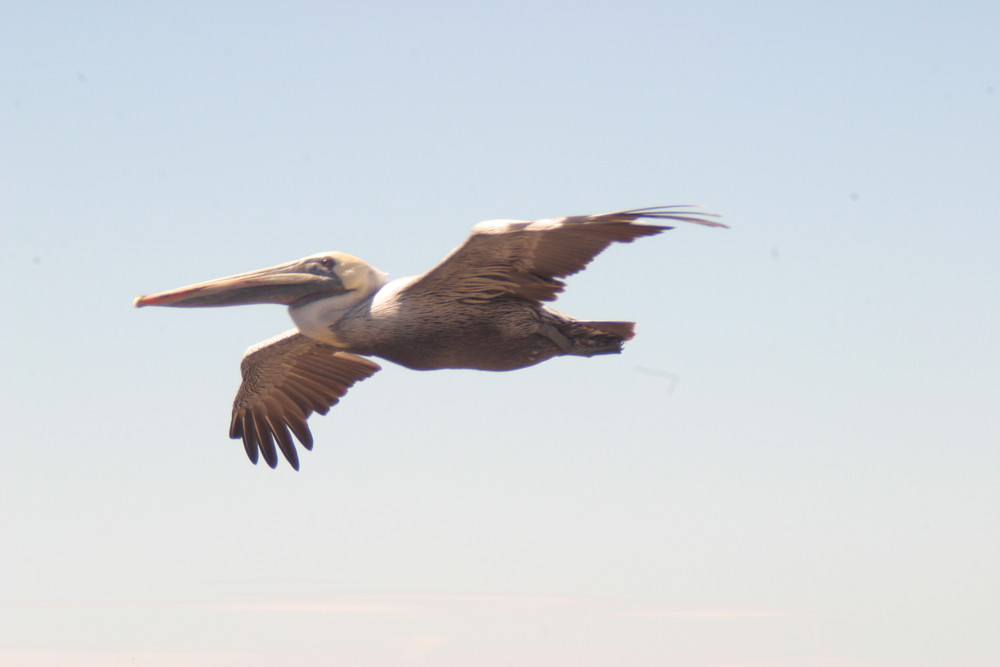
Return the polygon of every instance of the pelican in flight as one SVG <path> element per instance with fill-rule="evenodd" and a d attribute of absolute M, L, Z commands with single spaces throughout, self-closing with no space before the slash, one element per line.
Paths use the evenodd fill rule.
<path fill-rule="evenodd" d="M 377 356 L 415 370 L 460 368 L 502 371 L 526 367 L 559 355 L 589 356 L 618 353 L 635 332 L 633 322 L 580 321 L 544 306 L 565 289 L 561 279 L 578 272 L 613 242 L 628 242 L 673 228 L 659 223 L 685 222 L 724 228 L 708 214 L 674 206 L 637 209 L 611 213 L 527 221 L 495 220 L 476 224 L 466 240 L 437 265 L 421 275 L 390 280 L 387 275 L 354 256 L 339 252 L 322 253 L 284 264 L 134 299 L 134 306 L 208 307 L 271 303 L 287 305 L 296 328 L 249 348 L 241 362 L 242 381 L 234 402 L 229 437 L 242 439 L 247 455 L 254 464 L 261 455 L 272 469 L 278 465 L 277 449 L 296 471 L 300 465 L 292 434 L 309 450 L 314 442 L 306 421 L 312 413 L 326 414 L 353 384 L 374 375 L 381 367 L 365 356 Z"/>

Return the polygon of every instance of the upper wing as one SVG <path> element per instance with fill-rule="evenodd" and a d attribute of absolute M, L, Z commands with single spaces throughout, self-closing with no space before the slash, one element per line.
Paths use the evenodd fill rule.
<path fill-rule="evenodd" d="M 278 464 L 275 443 L 294 469 L 299 469 L 298 458 L 289 429 L 307 449 L 312 449 L 313 440 L 306 420 L 312 412 L 326 414 L 355 382 L 368 378 L 381 369 L 379 365 L 365 358 L 341 351 L 334 347 L 308 338 L 292 330 L 250 348 L 245 354 L 241 364 L 242 382 L 234 402 L 230 433 L 230 438 L 242 438 L 247 454 L 253 463 L 257 463 L 259 452 L 272 469 Z"/>
<path fill-rule="evenodd" d="M 454 298 L 469 302 L 488 300 L 504 295 L 513 295 L 537 302 L 554 300 L 566 285 L 559 279 L 580 271 L 598 254 L 613 242 L 630 242 L 639 237 L 657 234 L 673 227 L 656 224 L 641 224 L 640 220 L 689 222 L 714 227 L 726 226 L 711 219 L 713 214 L 691 211 L 686 207 L 654 207 L 587 216 L 578 216 L 529 221 L 487 221 L 475 225 L 467 240 L 437 265 L 404 288 L 405 293 L 415 296 L 427 293 L 445 293 Z"/>

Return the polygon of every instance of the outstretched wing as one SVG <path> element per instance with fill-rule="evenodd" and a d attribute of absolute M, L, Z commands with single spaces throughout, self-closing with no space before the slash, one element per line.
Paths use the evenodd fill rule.
<path fill-rule="evenodd" d="M 715 215 L 674 206 L 637 209 L 597 215 L 556 218 L 531 221 L 495 220 L 476 224 L 465 242 L 429 271 L 418 277 L 403 290 L 411 296 L 433 293 L 446 293 L 452 298 L 471 303 L 486 301 L 507 294 L 537 302 L 554 300 L 566 285 L 559 279 L 581 271 L 598 254 L 613 242 L 630 242 L 637 238 L 657 234 L 673 227 L 641 222 L 686 222 L 715 227 L 726 227 L 712 219 Z"/>
<path fill-rule="evenodd" d="M 242 382 L 234 402 L 230 433 L 231 438 L 242 438 L 246 452 L 252 462 L 257 464 L 258 452 L 272 469 L 278 462 L 275 444 L 295 470 L 299 467 L 297 453 L 289 429 L 306 449 L 311 449 L 314 442 L 306 421 L 313 412 L 325 415 L 355 382 L 368 378 L 381 369 L 379 365 L 365 358 L 341 351 L 334 347 L 305 337 L 294 329 L 248 349 L 241 362 Z"/>

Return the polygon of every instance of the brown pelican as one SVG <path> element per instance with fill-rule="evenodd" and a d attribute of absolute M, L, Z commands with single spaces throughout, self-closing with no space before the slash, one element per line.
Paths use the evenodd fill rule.
<path fill-rule="evenodd" d="M 314 442 L 306 421 L 314 411 L 324 415 L 354 383 L 372 376 L 381 366 L 360 355 L 374 355 L 416 370 L 463 368 L 499 371 L 526 367 L 560 355 L 588 356 L 617 353 L 634 334 L 633 322 L 580 321 L 545 307 L 542 302 L 555 300 L 565 285 L 560 279 L 580 271 L 612 242 L 630 242 L 639 237 L 654 235 L 673 227 L 641 222 L 686 222 L 724 228 L 705 214 L 682 207 L 656 207 L 603 214 L 527 221 L 495 220 L 476 224 L 468 238 L 437 265 L 421 275 L 389 281 L 387 275 L 355 257 L 341 252 L 320 253 L 297 261 L 134 299 L 134 306 L 210 307 L 264 303 L 286 304 L 296 328 L 248 349 L 241 362 L 242 382 L 234 402 L 230 438 L 241 438 L 250 460 L 256 464 L 259 453 L 272 469 L 278 464 L 276 445 L 293 468 L 298 469 L 298 458 L 291 433 L 309 450 Z"/>

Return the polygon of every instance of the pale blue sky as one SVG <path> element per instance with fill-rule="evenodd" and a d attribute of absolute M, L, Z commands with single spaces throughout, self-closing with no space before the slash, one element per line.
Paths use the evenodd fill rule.
<path fill-rule="evenodd" d="M 995 2 L 702 2 L 532 3 L 22 2 L 0 2 L 0 109 L 3 463 L 0 469 L 0 664 L 31 667 L 101 665 L 435 665 L 682 665 L 686 667 L 988 667 L 1000 660 L 1000 434 L 997 373 L 1000 368 L 1000 9 Z M 335 249 L 355 254 L 397 277 L 431 267 L 483 218 L 532 218 L 691 202 L 721 214 L 732 229 L 684 228 L 609 251 L 572 282 L 557 308 L 582 318 L 637 320 L 638 336 L 619 358 L 561 359 L 515 373 L 414 372 L 389 365 L 312 426 L 318 443 L 298 473 L 252 466 L 226 432 L 243 349 L 291 326 L 278 306 L 210 310 L 132 309 L 133 297 Z"/>

